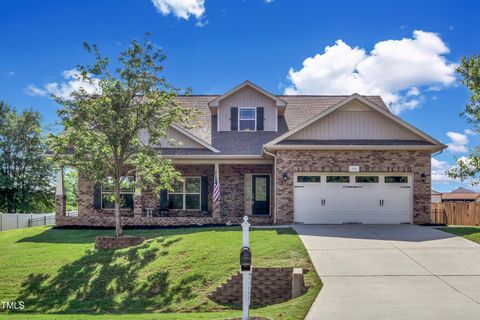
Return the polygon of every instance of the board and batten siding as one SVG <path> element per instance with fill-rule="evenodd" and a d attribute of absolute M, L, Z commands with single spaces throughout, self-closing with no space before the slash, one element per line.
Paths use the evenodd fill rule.
<path fill-rule="evenodd" d="M 160 139 L 160 146 L 156 147 L 167 148 L 191 148 L 200 149 L 205 148 L 201 144 L 186 136 L 182 133 L 175 129 L 169 126 L 166 131 L 166 136 Z M 146 130 L 142 130 L 139 134 L 140 139 L 143 143 L 147 143 L 149 138 L 148 139 L 148 134 Z"/>
<path fill-rule="evenodd" d="M 333 112 L 289 137 L 288 140 L 327 140 L 331 139 L 335 140 L 348 139 L 381 139 L 404 140 L 424 140 L 421 137 L 411 132 L 397 123 L 387 118 L 380 113 L 357 104 L 352 104 Z"/>
<path fill-rule="evenodd" d="M 231 131 L 230 116 L 232 107 L 242 108 L 243 107 L 264 107 L 264 131 L 277 131 L 277 113 L 275 101 L 250 87 L 246 87 L 220 101 L 218 111 L 218 131 Z"/>

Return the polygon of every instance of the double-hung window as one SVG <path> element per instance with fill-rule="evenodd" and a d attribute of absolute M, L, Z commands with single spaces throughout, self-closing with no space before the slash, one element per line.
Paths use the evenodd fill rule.
<path fill-rule="evenodd" d="M 185 177 L 184 181 L 177 182 L 173 186 L 173 191 L 169 193 L 169 209 L 194 210 L 200 210 L 201 206 L 201 177 Z"/>
<path fill-rule="evenodd" d="M 238 126 L 240 131 L 255 131 L 256 129 L 256 108 L 252 108 L 248 107 L 249 108 L 239 108 L 239 124 Z"/>
<path fill-rule="evenodd" d="M 121 205 L 121 209 L 133 209 L 134 183 L 134 176 L 126 176 L 121 179 L 120 193 Z M 113 180 L 106 185 L 107 186 L 102 187 L 101 195 L 102 203 L 102 209 L 114 209 L 115 205 L 115 192 Z"/>

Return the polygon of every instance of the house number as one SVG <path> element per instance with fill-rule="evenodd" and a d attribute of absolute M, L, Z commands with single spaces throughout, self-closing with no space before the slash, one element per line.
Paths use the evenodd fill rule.
<path fill-rule="evenodd" d="M 349 166 L 349 172 L 360 172 L 360 167 L 358 166 Z"/>

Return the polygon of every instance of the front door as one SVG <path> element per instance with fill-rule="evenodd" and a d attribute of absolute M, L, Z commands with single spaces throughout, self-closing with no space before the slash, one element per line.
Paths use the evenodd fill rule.
<path fill-rule="evenodd" d="M 270 197 L 270 175 L 252 175 L 252 213 L 255 215 L 269 215 Z"/>

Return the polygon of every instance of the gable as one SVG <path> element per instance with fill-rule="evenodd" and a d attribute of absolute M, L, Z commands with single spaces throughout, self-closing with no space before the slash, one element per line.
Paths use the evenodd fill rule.
<path fill-rule="evenodd" d="M 357 101 L 353 101 L 340 108 L 302 129 L 290 136 L 285 140 L 377 140 L 424 140 L 422 137 L 389 118 L 380 113 Z"/>
<path fill-rule="evenodd" d="M 230 126 L 231 108 L 256 107 L 264 107 L 264 131 L 276 131 L 277 121 L 277 109 L 275 100 L 253 88 L 249 86 L 246 86 L 233 93 L 219 102 L 219 106 L 217 111 L 218 121 L 218 131 L 230 131 Z"/>
<path fill-rule="evenodd" d="M 164 148 L 188 148 L 201 149 L 206 148 L 198 142 L 186 136 L 186 135 L 171 127 L 169 127 L 166 132 L 166 136 L 161 138 L 160 146 L 157 147 Z"/>

